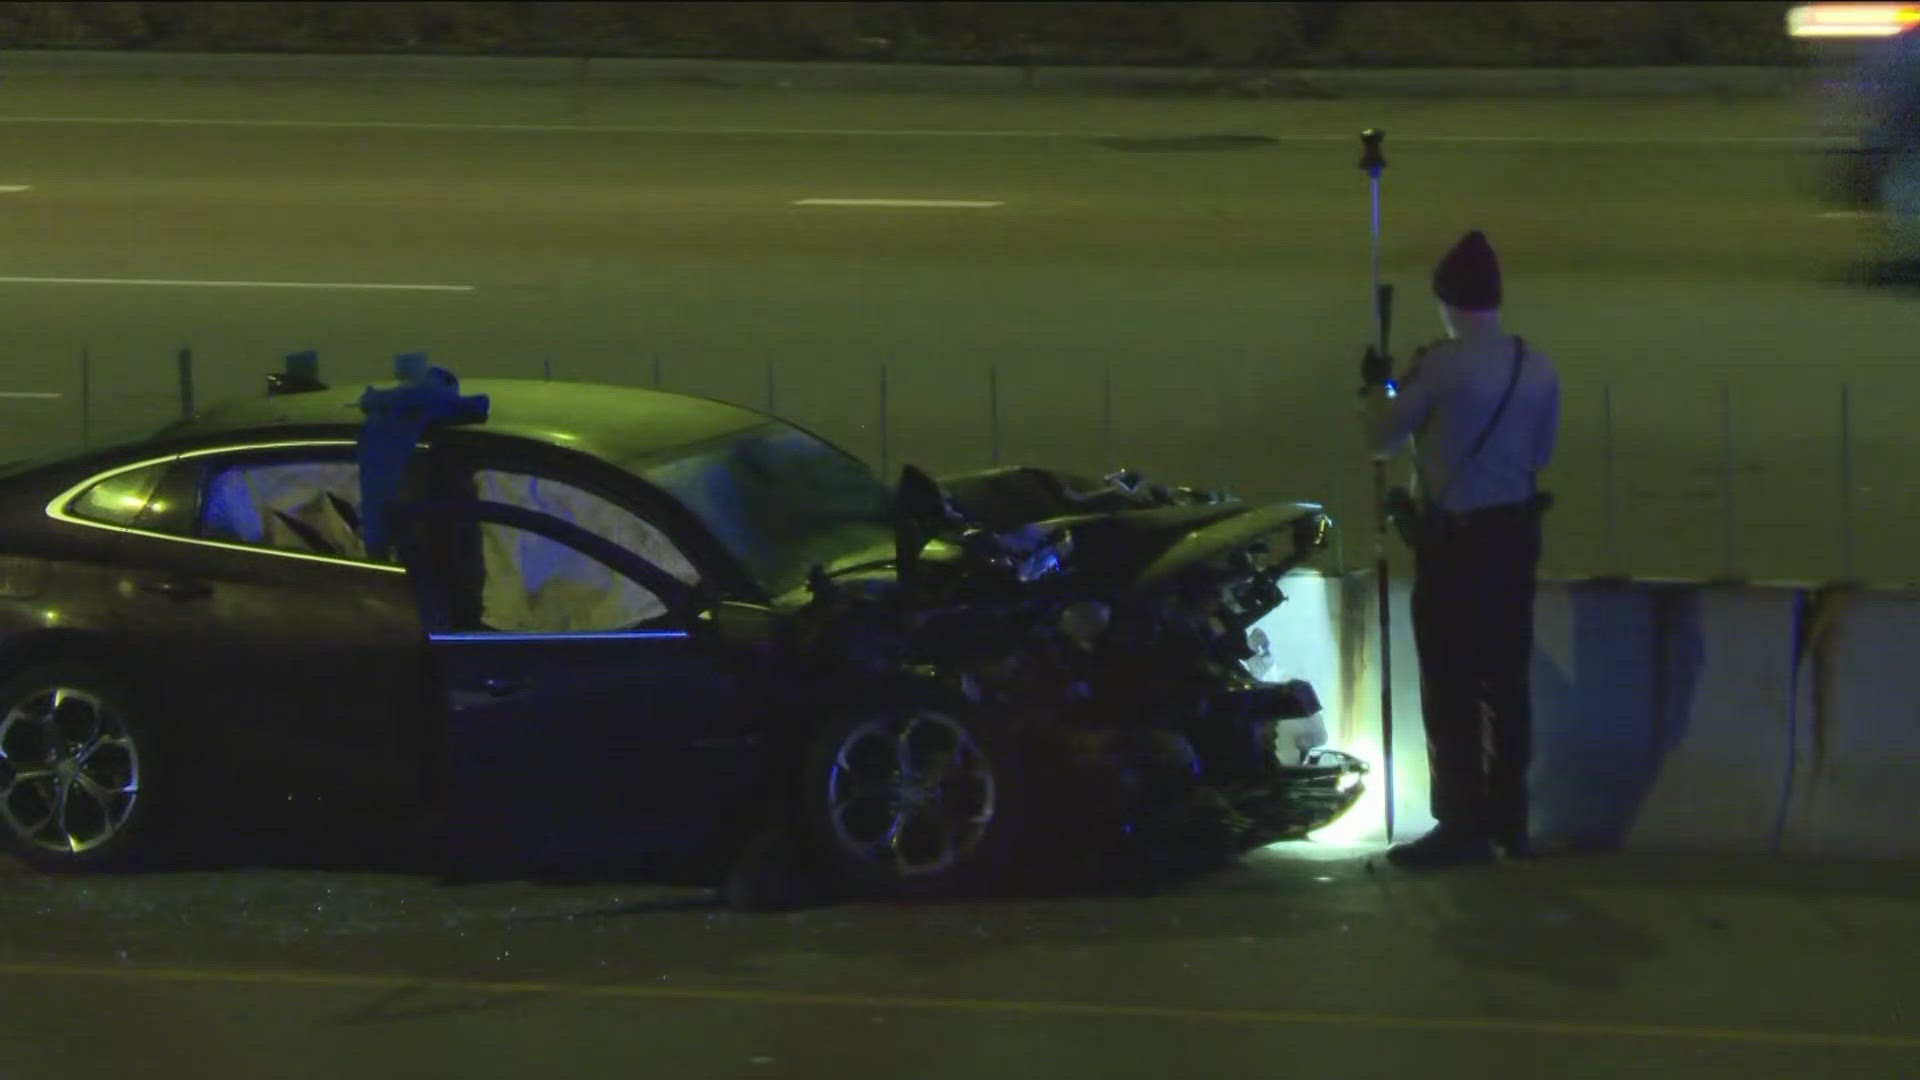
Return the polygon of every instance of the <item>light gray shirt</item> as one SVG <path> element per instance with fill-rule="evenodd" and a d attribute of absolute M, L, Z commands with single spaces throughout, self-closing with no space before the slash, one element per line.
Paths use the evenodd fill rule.
<path fill-rule="evenodd" d="M 1467 461 L 1468 453 L 1493 414 L 1512 377 L 1516 337 L 1493 326 L 1467 326 L 1457 338 L 1442 341 L 1418 353 L 1400 381 L 1374 445 L 1377 453 L 1394 453 L 1416 434 L 1416 491 L 1454 512 L 1524 501 L 1536 492 L 1536 473 L 1548 465 L 1556 444 L 1559 415 L 1559 377 L 1549 358 L 1528 342 L 1514 395 L 1477 454 Z"/>

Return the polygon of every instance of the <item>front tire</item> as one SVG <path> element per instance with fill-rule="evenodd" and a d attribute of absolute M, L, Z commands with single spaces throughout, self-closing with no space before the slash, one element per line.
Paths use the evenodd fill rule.
<path fill-rule="evenodd" d="M 167 773 L 156 722 L 121 679 L 105 668 L 83 663 L 53 663 L 30 668 L 0 684 L 0 845 L 37 870 L 55 873 L 120 871 L 146 864 L 155 856 Z"/>
<path fill-rule="evenodd" d="M 812 842 L 842 889 L 858 899 L 921 902 L 976 896 L 1009 887 L 1057 824 L 1047 812 L 1045 748 L 977 716 L 938 706 L 907 707 L 842 716 L 825 723 L 811 740 L 803 780 L 804 809 Z"/>

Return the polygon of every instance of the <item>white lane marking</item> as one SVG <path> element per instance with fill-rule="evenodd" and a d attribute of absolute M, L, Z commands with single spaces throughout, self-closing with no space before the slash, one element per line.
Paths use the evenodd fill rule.
<path fill-rule="evenodd" d="M 51 400 L 63 398 L 63 393 L 53 392 L 0 391 L 0 399 Z"/>
<path fill-rule="evenodd" d="M 1818 218 L 1830 220 L 1854 220 L 1879 216 L 1876 211 L 1853 210 L 1838 210 L 1818 213 Z"/>
<path fill-rule="evenodd" d="M 0 284 L 106 285 L 180 287 L 266 288 L 336 290 L 471 292 L 475 286 L 434 284 L 267 281 L 243 281 L 103 278 L 0 276 Z"/>
<path fill-rule="evenodd" d="M 878 198 L 805 198 L 793 201 L 792 205 L 801 206 L 869 207 L 892 208 L 990 208 L 1004 205 L 1003 201 Z"/>
<path fill-rule="evenodd" d="M 144 125 L 155 126 L 422 131 L 691 136 L 1031 139 L 1100 139 L 1169 137 L 1166 130 L 1126 132 L 1043 129 L 894 129 L 535 123 L 483 123 L 416 121 L 251 119 L 237 118 L 69 117 L 0 116 L 0 124 Z M 1462 135 L 1442 134 L 1395 134 L 1396 143 L 1504 143 L 1558 145 L 1848 145 L 1852 140 L 1834 136 L 1748 135 Z M 1355 137 L 1349 133 L 1213 132 L 1174 132 L 1189 135 L 1255 135 L 1278 142 L 1349 142 Z"/>
<path fill-rule="evenodd" d="M 0 185 L 0 193 L 22 193 L 32 190 L 32 185 Z"/>

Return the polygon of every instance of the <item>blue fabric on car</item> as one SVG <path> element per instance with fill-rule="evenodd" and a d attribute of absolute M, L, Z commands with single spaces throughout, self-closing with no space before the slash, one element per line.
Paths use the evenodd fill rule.
<path fill-rule="evenodd" d="M 383 558 L 390 556 L 389 509 L 398 495 L 413 448 L 428 428 L 436 422 L 485 420 L 491 403 L 485 394 L 461 396 L 457 377 L 442 367 L 424 365 L 424 354 L 404 354 L 396 359 L 396 369 L 406 381 L 387 390 L 368 386 L 358 401 L 365 418 L 357 444 L 363 539 L 370 557 Z M 419 371 L 416 379 L 405 378 Z"/>

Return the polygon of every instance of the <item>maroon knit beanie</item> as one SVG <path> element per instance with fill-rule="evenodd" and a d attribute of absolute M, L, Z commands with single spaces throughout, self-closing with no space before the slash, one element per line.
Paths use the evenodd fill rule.
<path fill-rule="evenodd" d="M 1497 257 L 1482 231 L 1474 230 L 1464 235 L 1435 267 L 1432 282 L 1433 291 L 1439 300 L 1455 308 L 1481 311 L 1497 309 L 1502 301 L 1501 277 Z"/>

